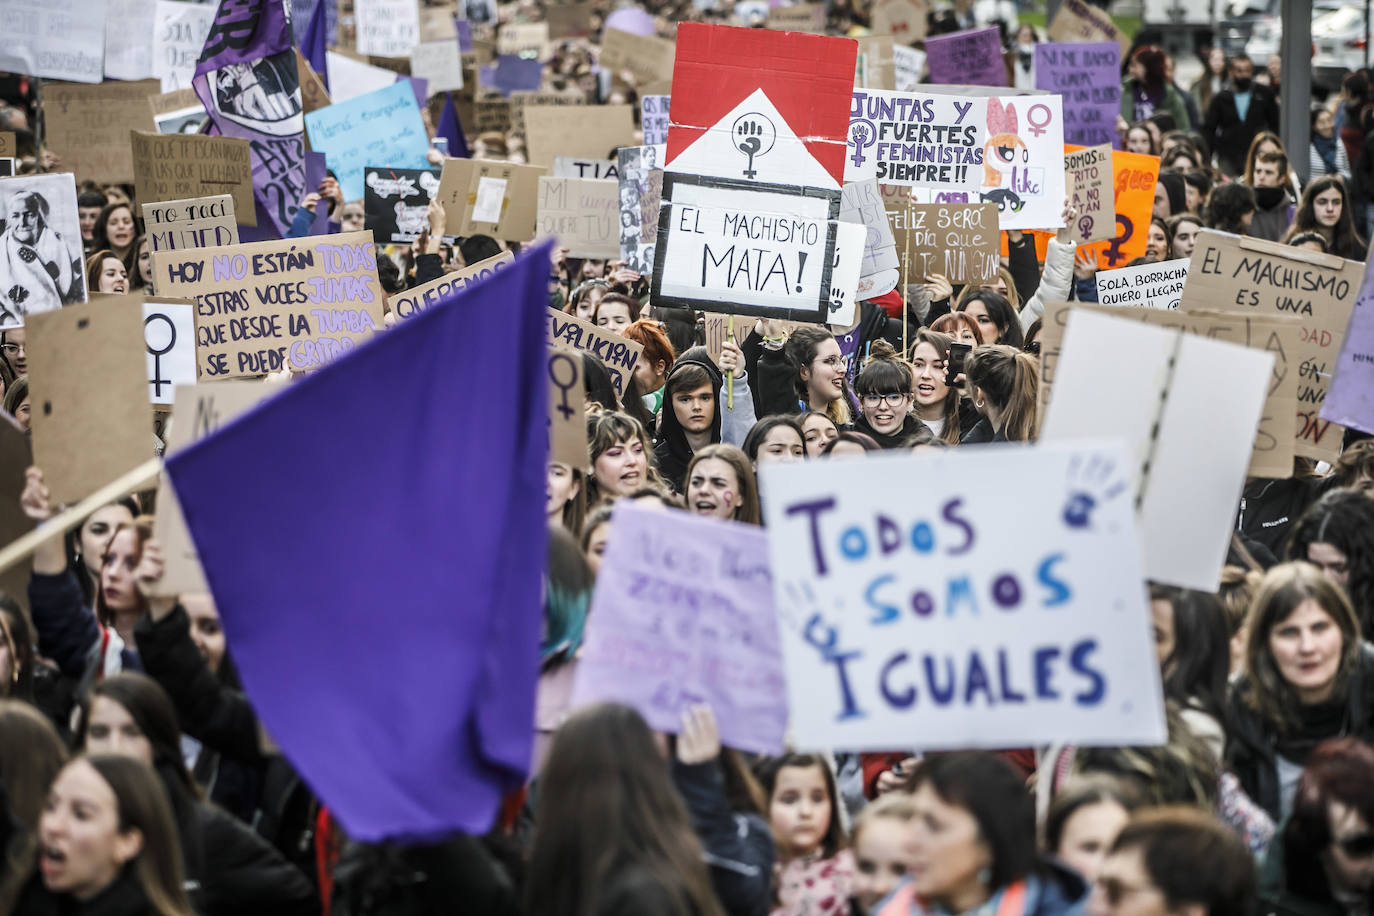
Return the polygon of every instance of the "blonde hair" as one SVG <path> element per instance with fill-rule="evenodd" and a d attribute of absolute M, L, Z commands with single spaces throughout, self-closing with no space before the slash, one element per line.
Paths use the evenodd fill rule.
<path fill-rule="evenodd" d="M 893 820 L 905 823 L 913 821 L 916 816 L 916 809 L 912 796 L 904 792 L 891 792 L 882 796 L 865 806 L 856 819 L 851 834 L 851 847 L 857 847 L 863 830 L 880 820 Z"/>

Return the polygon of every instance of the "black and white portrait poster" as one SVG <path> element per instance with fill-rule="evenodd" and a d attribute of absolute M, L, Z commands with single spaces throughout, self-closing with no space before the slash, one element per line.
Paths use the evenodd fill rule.
<path fill-rule="evenodd" d="M 365 198 L 365 228 L 372 230 L 375 240 L 381 244 L 410 242 L 418 238 L 427 229 L 427 207 L 439 189 L 439 174 L 430 170 L 370 167 L 364 173 Z"/>
<path fill-rule="evenodd" d="M 53 310 L 65 305 L 88 301 L 74 177 L 70 172 L 0 179 L 0 201 L 3 226 L 0 230 L 0 329 L 21 327 L 29 314 Z"/>

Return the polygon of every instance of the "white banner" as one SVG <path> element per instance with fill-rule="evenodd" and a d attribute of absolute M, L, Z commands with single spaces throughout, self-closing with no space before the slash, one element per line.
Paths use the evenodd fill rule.
<path fill-rule="evenodd" d="M 0 42 L 0 70 L 50 79 L 92 83 L 102 83 L 105 44 L 106 0 L 4 0 L 3 11 L 4 40 Z"/>
<path fill-rule="evenodd" d="M 1105 306 L 1138 306 L 1174 310 L 1178 308 L 1183 288 L 1186 283 L 1190 261 L 1187 257 L 1172 260 L 1097 272 L 1096 279 L 1099 303 Z"/>
<path fill-rule="evenodd" d="M 794 742 L 798 750 L 877 750 L 897 745 L 925 750 L 1037 746 L 1059 741 L 1087 745 L 1162 744 L 1166 736 L 1160 682 L 1135 525 L 1130 458 L 1116 442 L 1088 441 L 1050 446 L 999 445 L 952 453 L 872 455 L 848 469 L 822 463 L 766 464 L 761 472 Z M 894 479 L 921 479 L 923 486 L 893 489 Z"/>

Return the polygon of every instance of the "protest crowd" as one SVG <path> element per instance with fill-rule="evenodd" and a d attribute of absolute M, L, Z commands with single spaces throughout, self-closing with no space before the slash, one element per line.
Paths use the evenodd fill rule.
<path fill-rule="evenodd" d="M 1313 90 L 1307 150 L 1280 139 L 1280 82 L 1307 61 L 1256 59 L 1202 32 L 1190 57 L 1161 28 L 1086 1 L 953 0 L 462 0 L 0 0 L 0 567 L 0 916 L 448 915 L 608 916 L 1374 916 L 1374 284 L 1365 267 L 1374 227 L 1374 73 L 1359 68 Z"/>

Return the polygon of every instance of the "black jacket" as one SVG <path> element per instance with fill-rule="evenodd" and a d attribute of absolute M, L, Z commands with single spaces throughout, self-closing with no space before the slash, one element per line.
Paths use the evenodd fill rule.
<path fill-rule="evenodd" d="M 209 780 L 211 798 L 257 829 L 257 833 L 307 876 L 314 876 L 313 817 L 317 809 L 313 797 L 286 760 L 278 755 L 265 755 L 261 752 L 259 721 L 250 701 L 241 692 L 224 684 L 212 673 L 191 639 L 187 614 L 179 605 L 166 617 L 156 622 L 147 614 L 135 624 L 135 637 L 146 672 L 162 685 L 175 704 L 182 731 L 203 744 L 202 760 L 197 763 L 198 776 L 210 768 L 213 778 Z M 208 753 L 216 759 L 203 761 Z"/>
<path fill-rule="evenodd" d="M 775 855 L 774 841 L 768 823 L 759 815 L 733 812 L 727 803 L 721 771 L 715 761 L 691 766 L 674 760 L 673 767 L 674 781 L 687 806 L 695 831 L 705 850 L 715 893 L 728 916 L 766 916 L 770 912 L 772 871 Z"/>
<path fill-rule="evenodd" d="M 1226 715 L 1226 768 L 1234 773 L 1251 799 L 1266 810 L 1277 823 L 1286 812 L 1280 811 L 1280 789 L 1276 757 L 1279 737 L 1271 726 L 1242 701 L 1245 682 L 1243 678 L 1234 685 L 1228 700 Z M 1337 732 L 1323 737 L 1350 736 L 1366 742 L 1374 741 L 1374 647 L 1363 643 L 1356 667 L 1350 678 L 1342 723 Z"/>
<path fill-rule="evenodd" d="M 907 442 L 924 425 L 913 413 L 909 413 L 904 420 L 902 427 L 897 432 L 890 434 L 879 433 L 869 424 L 864 416 L 860 414 L 855 423 L 855 430 L 871 437 L 884 449 L 894 449 L 906 447 Z"/>
<path fill-rule="evenodd" d="M 994 431 L 991 423 L 986 417 L 982 417 L 973 427 L 963 434 L 960 441 L 960 445 L 977 444 L 983 444 L 993 442 L 1007 442 L 1004 432 L 1000 429 Z"/>
<path fill-rule="evenodd" d="M 1292 527 L 1305 511 L 1320 496 L 1321 480 L 1297 477 L 1285 479 L 1254 478 L 1247 480 L 1243 492 L 1237 522 L 1237 530 L 1245 537 L 1259 542 L 1269 549 L 1276 558 L 1283 559 Z"/>
<path fill-rule="evenodd" d="M 212 804 L 196 803 L 194 820 L 199 832 L 201 864 L 198 872 L 192 870 L 192 853 L 188 854 L 188 838 L 183 836 L 183 856 L 186 861 L 188 882 L 197 881 L 200 887 L 187 887 L 195 909 L 203 916 L 233 916 L 238 913 L 259 916 L 312 916 L 320 911 L 313 886 L 301 871 L 246 825 Z"/>
<path fill-rule="evenodd" d="M 719 407 L 720 392 L 723 382 L 723 376 L 710 357 L 706 347 L 692 347 L 676 360 L 665 380 L 664 395 L 658 426 L 658 441 L 655 445 L 654 454 L 660 475 L 679 493 L 684 489 L 684 480 L 693 452 L 671 403 L 669 391 L 673 379 L 685 366 L 694 365 L 703 368 L 709 376 L 712 388 L 713 417 L 709 443 L 721 443 L 722 416 Z"/>
<path fill-rule="evenodd" d="M 14 907 L 13 916 L 158 916 L 157 912 L 150 904 L 138 880 L 134 866 L 127 866 L 114 882 L 90 900 L 81 903 L 69 895 L 51 893 L 43 884 L 41 876 L 37 870 Z"/>
<path fill-rule="evenodd" d="M 1231 176 L 1241 175 L 1244 170 L 1245 160 L 1250 144 L 1257 133 L 1267 130 L 1277 133 L 1279 129 L 1279 104 L 1272 89 L 1262 84 L 1252 83 L 1250 104 L 1243 120 L 1239 116 L 1233 89 L 1228 87 L 1215 95 L 1208 106 L 1203 131 L 1204 138 L 1215 155 L 1222 171 Z"/>

